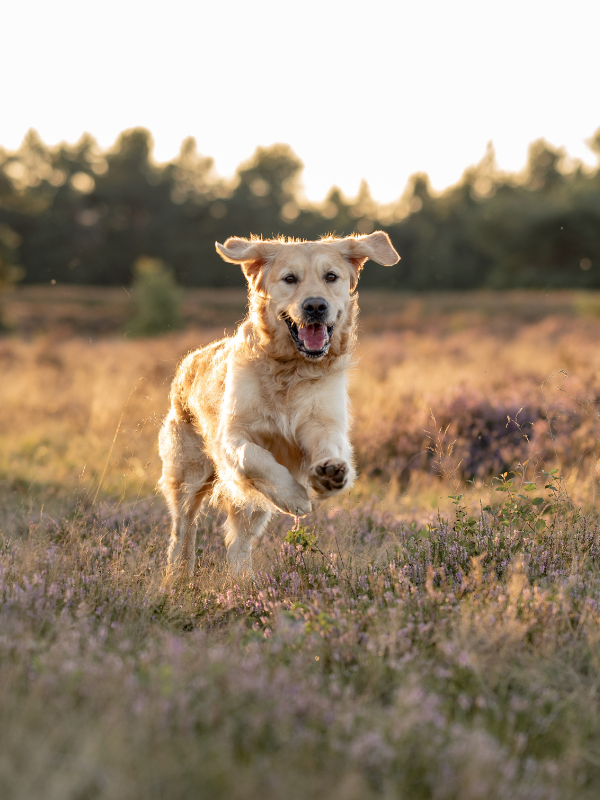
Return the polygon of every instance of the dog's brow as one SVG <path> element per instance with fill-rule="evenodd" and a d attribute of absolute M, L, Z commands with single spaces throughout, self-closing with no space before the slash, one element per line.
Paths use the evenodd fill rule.
<path fill-rule="evenodd" d="M 303 269 L 306 265 L 301 262 L 297 260 L 292 261 L 286 261 L 276 265 L 280 275 L 287 271 L 296 273 Z"/>

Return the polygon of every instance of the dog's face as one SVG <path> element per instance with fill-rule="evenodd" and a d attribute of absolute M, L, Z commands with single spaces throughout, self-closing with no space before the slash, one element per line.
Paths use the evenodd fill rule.
<path fill-rule="evenodd" d="M 231 238 L 223 245 L 216 243 L 217 250 L 225 260 L 241 264 L 249 284 L 251 294 L 260 298 L 262 313 L 272 331 L 280 337 L 285 329 L 298 354 L 306 359 L 317 360 L 323 358 L 329 351 L 337 326 L 343 326 L 352 302 L 352 292 L 356 285 L 360 271 L 368 257 L 383 265 L 394 264 L 400 259 L 385 232 L 377 232 L 367 236 L 309 242 L 261 241 Z"/>
<path fill-rule="evenodd" d="M 298 243 L 277 248 L 270 268 L 264 276 L 264 289 L 270 300 L 269 311 L 272 319 L 284 321 L 294 344 L 299 353 L 306 358 L 317 359 L 322 357 L 328 352 L 335 326 L 344 319 L 350 299 L 351 275 L 350 267 L 338 250 L 329 243 Z"/>

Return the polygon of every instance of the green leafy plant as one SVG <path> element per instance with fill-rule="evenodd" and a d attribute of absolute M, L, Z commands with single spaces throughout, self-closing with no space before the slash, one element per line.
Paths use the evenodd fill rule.
<path fill-rule="evenodd" d="M 293 529 L 287 532 L 284 541 L 296 548 L 300 546 L 304 552 L 320 552 L 318 546 L 316 537 L 314 533 L 310 533 L 308 528 L 300 526 L 297 530 Z"/>
<path fill-rule="evenodd" d="M 455 508 L 455 520 L 453 528 L 458 533 L 477 533 L 478 522 L 476 518 L 468 515 L 466 508 L 462 501 L 464 497 L 464 493 L 459 495 L 451 495 L 449 496 Z"/>
<path fill-rule="evenodd" d="M 541 470 L 546 482 L 543 488 L 548 491 L 548 496 L 544 497 L 534 493 L 541 491 L 535 481 L 525 481 L 523 474 L 519 477 L 518 473 L 504 473 L 493 481 L 500 483 L 495 487 L 495 491 L 506 494 L 504 502 L 485 506 L 483 510 L 489 513 L 501 524 L 511 530 L 520 527 L 535 533 L 543 533 L 548 527 L 547 517 L 557 513 L 558 509 L 566 503 L 562 493 L 558 468 L 550 471 Z M 520 477 L 521 481 L 520 492 L 515 485 L 515 480 Z"/>

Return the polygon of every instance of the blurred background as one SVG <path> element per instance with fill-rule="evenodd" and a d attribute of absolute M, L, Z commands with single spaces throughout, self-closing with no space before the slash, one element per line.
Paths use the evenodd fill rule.
<path fill-rule="evenodd" d="M 600 12 L 596 5 L 578 0 L 568 5 L 532 0 L 485 5 L 465 0 L 453 4 L 373 2 L 366 11 L 359 3 L 306 3 L 301 12 L 264 0 L 252 5 L 229 1 L 215 6 L 178 0 L 168 6 L 134 1 L 85 5 L 62 0 L 4 8 L 1 21 L 6 32 L 0 56 L 6 105 L 0 128 L 0 275 L 3 284 L 131 286 L 139 259 L 157 259 L 180 286 L 242 287 L 241 271 L 217 258 L 213 244 L 232 235 L 292 236 L 312 239 L 331 232 L 341 235 L 386 229 L 403 259 L 395 270 L 369 264 L 361 286 L 421 291 L 523 288 L 600 288 L 600 123 L 594 39 Z"/>
<path fill-rule="evenodd" d="M 499 172 L 491 144 L 479 164 L 465 170 L 460 181 L 442 192 L 434 192 L 425 173 L 412 176 L 396 201 L 385 205 L 376 202 L 364 180 L 356 196 L 348 197 L 334 186 L 321 203 L 309 203 L 300 196 L 302 163 L 287 143 L 258 148 L 229 181 L 216 175 L 211 157 L 200 155 L 193 137 L 185 140 L 177 157 L 161 165 L 154 160 L 151 132 L 140 127 L 121 133 L 113 146 L 104 151 L 88 133 L 75 144 L 46 145 L 32 129 L 16 151 L 0 151 L 0 254 L 3 276 L 29 284 L 79 284 L 109 286 L 130 286 L 138 257 L 159 258 L 172 269 L 176 282 L 186 286 L 243 286 L 243 277 L 238 267 L 221 262 L 213 245 L 233 235 L 291 236 L 312 239 L 332 231 L 339 235 L 386 229 L 403 259 L 395 270 L 369 264 L 362 277 L 362 286 L 418 290 L 444 289 L 600 287 L 600 170 L 568 159 L 566 152 L 541 140 L 531 144 L 526 165 L 519 174 Z M 600 129 L 588 141 L 600 157 Z"/>

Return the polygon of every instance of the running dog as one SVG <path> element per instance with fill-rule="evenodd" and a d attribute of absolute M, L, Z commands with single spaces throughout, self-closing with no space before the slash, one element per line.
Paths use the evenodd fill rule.
<path fill-rule="evenodd" d="M 367 235 L 308 242 L 231 238 L 215 247 L 225 261 L 240 264 L 249 286 L 249 313 L 235 335 L 188 354 L 179 365 L 171 389 L 171 407 L 160 433 L 159 448 L 164 467 L 159 486 L 167 499 L 172 522 L 168 559 L 170 568 L 185 577 L 194 574 L 197 514 L 205 497 L 226 509 L 225 538 L 230 571 L 234 576 L 251 572 L 252 545 L 259 539 L 274 510 L 299 518 L 311 512 L 312 503 L 350 488 L 355 476 L 352 449 L 348 437 L 349 417 L 346 381 L 354 344 L 358 310 L 356 288 L 360 273 L 368 258 L 382 265 L 393 265 L 400 259 L 386 233 L 380 231 Z"/>

